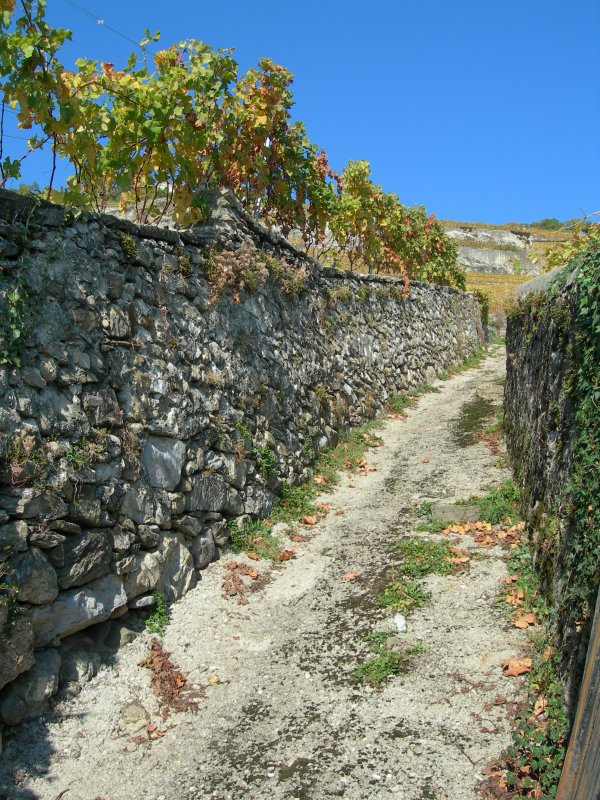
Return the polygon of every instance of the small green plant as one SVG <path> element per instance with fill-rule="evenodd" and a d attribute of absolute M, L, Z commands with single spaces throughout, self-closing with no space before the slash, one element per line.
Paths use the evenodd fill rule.
<path fill-rule="evenodd" d="M 389 608 L 395 612 L 408 613 L 426 604 L 430 597 L 430 593 L 425 590 L 415 581 L 398 580 L 392 583 L 376 598 L 376 602 L 379 607 Z"/>
<path fill-rule="evenodd" d="M 275 474 L 277 467 L 277 453 L 265 445 L 254 448 L 253 453 L 256 463 L 256 467 L 259 474 L 266 479 Z"/>
<path fill-rule="evenodd" d="M 155 603 L 154 610 L 150 613 L 145 622 L 146 630 L 150 633 L 163 636 L 170 620 L 170 612 L 163 592 L 158 591 L 154 593 Z"/>
<path fill-rule="evenodd" d="M 91 453 L 85 446 L 69 445 L 66 450 L 64 456 L 67 462 L 76 469 L 81 469 L 90 463 L 91 459 Z"/>
<path fill-rule="evenodd" d="M 439 393 L 440 389 L 430 384 L 424 384 L 419 386 L 414 390 L 413 394 L 419 396 L 432 393 Z"/>
<path fill-rule="evenodd" d="M 122 250 L 127 259 L 133 262 L 137 261 L 138 255 L 137 246 L 136 241 L 133 236 L 124 232 L 120 232 L 119 237 Z"/>
<path fill-rule="evenodd" d="M 420 539 L 409 539 L 398 542 L 396 546 L 404 558 L 400 568 L 400 574 L 414 578 L 420 578 L 433 573 L 440 574 L 450 574 L 453 570 L 452 563 L 448 560 L 451 556 L 450 545 L 446 542 L 439 542 Z"/>
<path fill-rule="evenodd" d="M 513 480 L 509 479 L 502 482 L 499 486 L 495 487 L 485 496 L 481 498 L 473 498 L 474 502 L 479 506 L 481 519 L 489 522 L 494 525 L 520 518 L 518 504 L 520 500 L 520 492 Z"/>
<path fill-rule="evenodd" d="M 429 515 L 428 519 L 416 525 L 414 530 L 421 532 L 436 533 L 440 533 L 453 523 L 449 521 L 433 517 Z"/>
<path fill-rule="evenodd" d="M 391 412 L 400 414 L 404 414 L 409 409 L 416 407 L 417 403 L 413 392 L 412 396 L 408 394 L 400 395 L 396 395 L 391 397 L 388 402 L 388 407 Z"/>
<path fill-rule="evenodd" d="M 29 292 L 19 268 L 25 266 L 21 261 L 18 265 L 5 263 L 0 265 L 0 365 L 21 366 L 21 356 L 25 337 L 29 329 L 29 321 L 30 309 Z"/>
<path fill-rule="evenodd" d="M 374 632 L 364 637 L 363 640 L 375 655 L 353 669 L 353 677 L 356 682 L 364 682 L 377 687 L 390 676 L 405 670 L 409 665 L 411 657 L 427 652 L 429 648 L 421 643 L 399 650 L 389 648 L 386 641 L 395 635 L 391 632 Z"/>
<path fill-rule="evenodd" d="M 234 519 L 228 523 L 230 534 L 230 546 L 234 552 L 255 552 L 259 557 L 275 561 L 282 548 L 281 540 L 276 536 L 271 535 L 271 526 L 259 520 L 252 521 L 242 528 L 238 527 Z"/>

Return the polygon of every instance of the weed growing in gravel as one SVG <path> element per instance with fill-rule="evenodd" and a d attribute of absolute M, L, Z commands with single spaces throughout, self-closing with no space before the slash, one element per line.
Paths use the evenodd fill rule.
<path fill-rule="evenodd" d="M 489 522 L 494 525 L 503 522 L 508 522 L 519 518 L 519 510 L 518 505 L 520 498 L 520 492 L 513 480 L 509 479 L 502 482 L 499 486 L 495 487 L 485 496 L 481 498 L 473 498 L 473 502 L 479 506 L 481 519 Z"/>
<path fill-rule="evenodd" d="M 230 546 L 234 552 L 248 552 L 255 553 L 261 558 L 268 559 L 276 561 L 278 555 L 281 551 L 282 545 L 280 538 L 271 534 L 270 529 L 270 525 L 265 525 L 264 521 L 256 520 L 249 523 L 243 528 L 239 528 L 233 519 L 229 524 L 230 536 Z"/>
<path fill-rule="evenodd" d="M 403 414 L 409 409 L 416 407 L 417 403 L 415 396 L 406 394 L 407 395 L 396 395 L 391 397 L 388 402 L 388 407 L 389 411 L 394 413 Z"/>
<path fill-rule="evenodd" d="M 420 642 L 411 647 L 400 650 L 391 649 L 385 642 L 395 634 L 391 632 L 373 632 L 362 639 L 376 655 L 353 669 L 353 676 L 356 682 L 365 682 L 378 687 L 386 678 L 407 669 L 412 656 L 427 652 L 429 648 Z"/>
<path fill-rule="evenodd" d="M 438 542 L 416 539 L 399 541 L 396 546 L 404 558 L 400 568 L 400 574 L 414 578 L 420 578 L 433 573 L 438 574 L 450 574 L 453 570 L 452 563 L 448 560 L 452 555 L 449 542 Z"/>
<path fill-rule="evenodd" d="M 408 613 L 426 604 L 430 597 L 430 593 L 425 590 L 415 581 L 411 581 L 399 580 L 392 583 L 379 594 L 376 600 L 377 606 L 389 608 L 395 612 Z"/>
<path fill-rule="evenodd" d="M 170 615 L 164 593 L 158 591 L 154 593 L 155 605 L 154 610 L 150 613 L 145 622 L 146 630 L 150 633 L 156 634 L 163 636 L 169 623 Z"/>
<path fill-rule="evenodd" d="M 415 528 L 416 531 L 434 533 L 440 533 L 448 527 L 453 522 L 429 516 L 429 518 L 423 522 L 419 523 Z"/>
<path fill-rule="evenodd" d="M 423 384 L 415 389 L 413 393 L 418 396 L 433 393 L 439 393 L 440 389 L 430 384 Z"/>

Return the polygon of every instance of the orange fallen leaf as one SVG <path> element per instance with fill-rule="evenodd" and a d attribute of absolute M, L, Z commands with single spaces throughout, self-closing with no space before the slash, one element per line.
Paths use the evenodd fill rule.
<path fill-rule="evenodd" d="M 520 576 L 516 575 L 512 575 L 514 576 L 507 576 L 503 578 L 501 582 L 506 584 L 510 584 L 516 582 Z"/>
<path fill-rule="evenodd" d="M 260 560 L 260 556 L 255 552 L 251 551 L 250 552 L 246 552 L 246 556 L 252 560 L 256 561 Z"/>
<path fill-rule="evenodd" d="M 351 581 L 361 576 L 362 573 L 359 571 L 350 571 L 341 576 L 341 579 L 345 581 Z"/>
<path fill-rule="evenodd" d="M 429 463 L 430 459 L 427 457 L 423 457 L 421 460 L 422 463 Z"/>
<path fill-rule="evenodd" d="M 325 513 L 329 512 L 330 508 L 330 506 L 326 503 L 319 501 L 318 500 L 315 504 L 316 509 Z"/>
<path fill-rule="evenodd" d="M 260 574 L 258 570 L 254 569 L 250 569 L 247 574 L 252 580 L 256 580 L 259 576 Z"/>
<path fill-rule="evenodd" d="M 532 663 L 532 659 L 527 657 L 522 659 L 515 658 L 503 660 L 501 664 L 504 676 L 511 677 L 516 677 L 531 671 Z"/>
<path fill-rule="evenodd" d="M 295 551 L 287 549 L 280 552 L 277 556 L 277 560 L 281 562 L 289 560 L 295 557 L 296 555 Z"/>
<path fill-rule="evenodd" d="M 301 517 L 301 522 L 308 526 L 312 526 L 316 525 L 317 521 L 317 517 L 313 515 L 305 515 Z"/>
<path fill-rule="evenodd" d="M 328 482 L 325 476 L 321 474 L 317 474 L 314 478 L 314 482 L 318 484 L 319 485 L 324 485 Z"/>
<path fill-rule="evenodd" d="M 307 541 L 306 537 L 300 534 L 294 534 L 290 537 L 292 541 L 298 543 Z"/>
<path fill-rule="evenodd" d="M 548 705 L 547 699 L 542 695 L 537 698 L 537 699 L 534 705 L 533 714 L 537 717 L 541 715 L 546 709 Z"/>
<path fill-rule="evenodd" d="M 155 731 L 156 731 L 158 726 L 154 723 L 149 723 L 146 729 L 149 734 L 154 732 Z"/>
<path fill-rule="evenodd" d="M 533 613 L 529 613 L 520 617 L 514 621 L 514 626 L 518 628 L 524 629 L 529 627 L 537 622 L 537 616 Z"/>

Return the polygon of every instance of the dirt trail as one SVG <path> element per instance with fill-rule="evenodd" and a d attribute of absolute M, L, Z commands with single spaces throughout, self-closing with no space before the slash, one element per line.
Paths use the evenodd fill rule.
<path fill-rule="evenodd" d="M 376 607 L 375 601 L 399 556 L 392 547 L 399 537 L 415 531 L 417 505 L 427 499 L 453 500 L 480 492 L 508 476 L 484 444 L 474 441 L 470 432 L 501 398 L 504 353 L 500 350 L 479 368 L 439 384 L 440 393 L 425 395 L 406 421 L 390 420 L 382 433 L 385 446 L 369 452 L 369 461 L 378 471 L 346 479 L 326 500 L 333 508 L 310 542 L 292 545 L 298 556 L 273 570 L 270 582 L 243 607 L 220 597 L 225 563 L 216 563 L 203 573 L 201 584 L 176 605 L 163 644 L 191 683 L 206 688 L 196 713 L 176 713 L 162 720 L 149 687 L 149 671 L 137 665 L 148 653 L 148 638 L 145 634 L 121 651 L 116 668 L 103 670 L 75 699 L 62 702 L 48 718 L 26 724 L 7 745 L 2 761 L 17 771 L 18 784 L 7 796 L 52 800 L 198 800 L 360 798 L 382 800 L 474 800 L 481 768 L 502 751 L 510 739 L 506 705 L 491 705 L 498 695 L 514 698 L 520 682 L 501 676 L 500 661 L 518 653 L 524 635 L 508 624 L 495 599 L 505 568 L 499 548 L 482 549 L 466 538 L 459 545 L 473 554 L 466 572 L 426 578 L 432 601 L 409 618 L 403 641 L 426 644 L 428 651 L 414 657 L 407 671 L 386 681 L 379 690 L 354 682 L 351 670 L 369 656 L 362 638 L 371 631 L 395 631 L 392 611 Z M 149 742 L 145 732 L 148 721 L 166 734 Z M 351 570 L 362 574 L 351 582 L 340 577 Z M 0 787 L 8 781 L 6 772 L 0 776 Z"/>

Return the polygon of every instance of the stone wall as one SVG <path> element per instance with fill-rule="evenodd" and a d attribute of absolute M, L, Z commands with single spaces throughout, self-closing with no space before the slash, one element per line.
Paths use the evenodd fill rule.
<path fill-rule="evenodd" d="M 585 658 L 595 599 L 595 587 L 582 585 L 580 591 L 589 594 L 586 613 L 578 620 L 572 620 L 567 592 L 574 580 L 572 565 L 576 547 L 580 558 L 596 558 L 577 537 L 575 530 L 573 498 L 570 487 L 573 476 L 577 435 L 575 378 L 578 365 L 578 349 L 574 345 L 576 334 L 573 321 L 576 296 L 576 272 L 560 279 L 563 269 L 557 269 L 519 287 L 520 303 L 509 316 L 507 326 L 507 374 L 505 394 L 505 421 L 508 452 L 522 492 L 524 513 L 534 548 L 535 567 L 540 579 L 542 590 L 553 612 L 556 640 L 562 654 L 562 674 L 565 683 L 568 712 L 573 716 Z"/>
<path fill-rule="evenodd" d="M 0 719 L 7 725 L 43 710 L 61 675 L 70 680 L 94 668 L 94 635 L 105 628 L 99 623 L 151 605 L 158 590 L 174 601 L 195 585 L 198 571 L 216 559 L 229 540 L 228 522 L 267 516 L 283 480 L 296 484 L 306 479 L 315 452 L 335 444 L 340 431 L 379 413 L 389 397 L 426 381 L 451 364 L 459 362 L 482 343 L 479 310 L 472 296 L 453 289 L 414 283 L 406 301 L 395 278 L 354 275 L 324 268 L 243 214 L 232 195 L 214 193 L 208 224 L 186 232 L 140 225 L 105 215 L 70 215 L 61 208 L 0 191 L 0 251 L 6 280 L 24 279 L 31 319 L 20 367 L 0 366 L 0 428 L 3 457 L 0 478 L 0 540 L 4 577 L 0 680 Z M 218 275 L 227 277 L 228 285 L 217 294 Z"/>

